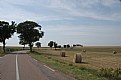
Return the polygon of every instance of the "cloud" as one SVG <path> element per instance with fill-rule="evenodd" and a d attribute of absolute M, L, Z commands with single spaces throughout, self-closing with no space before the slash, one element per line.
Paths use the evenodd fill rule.
<path fill-rule="evenodd" d="M 121 12 L 113 10 L 115 9 L 121 8 L 120 2 L 117 0 L 45 0 L 35 0 L 37 1 L 29 0 L 9 0 L 11 1 L 6 0 L 2 0 L 0 3 L 1 6 L 0 11 L 3 13 L 0 13 L 0 17 L 3 19 L 9 20 L 11 19 L 15 19 L 19 21 L 20 20 L 27 19 L 39 21 L 44 21 L 59 20 L 63 20 L 76 19 L 76 17 L 87 17 L 98 20 L 104 20 L 119 21 L 121 18 L 120 16 Z M 106 10 L 105 7 L 108 7 Z M 110 13 L 108 12 L 113 11 Z M 110 11 L 108 10 L 109 8 L 110 10 Z"/>
<path fill-rule="evenodd" d="M 116 14 L 120 15 L 121 13 L 121 12 L 113 10 L 116 9 L 121 8 L 120 2 L 117 0 L 73 0 L 75 1 L 71 0 L 67 1 L 68 0 L 49 0 L 49 1 L 48 5 L 44 5 L 47 7 L 53 10 L 54 11 L 58 12 L 58 13 L 63 15 L 65 17 L 72 17 L 70 18 L 81 17 L 79 18 L 83 17 L 87 17 L 99 20 L 106 20 L 119 21 L 121 19 L 120 17 L 114 14 L 118 13 Z M 96 11 L 97 10 L 99 11 Z M 61 15 L 60 16 L 61 18 Z"/>

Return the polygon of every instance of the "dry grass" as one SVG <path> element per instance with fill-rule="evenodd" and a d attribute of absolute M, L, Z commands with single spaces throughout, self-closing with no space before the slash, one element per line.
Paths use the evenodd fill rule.
<path fill-rule="evenodd" d="M 102 46 L 88 46 L 86 47 L 81 48 L 65 49 L 61 49 L 53 50 L 55 49 L 46 48 L 36 49 L 37 51 L 46 55 L 54 59 L 60 60 L 67 63 L 70 63 L 76 66 L 80 66 L 90 68 L 96 69 L 105 68 L 121 68 L 121 47 L 119 46 L 104 46 L 106 47 Z M 82 55 L 82 63 L 73 63 L 74 55 L 75 54 L 77 53 L 81 53 Z M 64 51 L 66 52 L 66 57 L 62 57 L 60 56 L 60 52 L 61 52 Z M 118 52 L 117 54 L 113 54 L 113 52 L 114 50 Z M 86 52 L 87 53 L 82 52 L 82 50 L 84 50 L 85 48 Z"/>

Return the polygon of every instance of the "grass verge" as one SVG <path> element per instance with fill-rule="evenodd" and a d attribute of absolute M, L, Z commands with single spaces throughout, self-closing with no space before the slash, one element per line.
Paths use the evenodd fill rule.
<path fill-rule="evenodd" d="M 4 56 L 6 54 L 1 52 L 0 53 L 0 57 Z"/>
<path fill-rule="evenodd" d="M 95 70 L 87 69 L 88 68 L 77 67 L 70 64 L 65 63 L 57 60 L 52 59 L 42 54 L 34 53 L 30 53 L 31 56 L 39 61 L 43 62 L 47 64 L 55 69 L 60 71 L 73 77 L 78 80 L 107 80 L 105 78 L 101 77 L 98 76 Z"/>
<path fill-rule="evenodd" d="M 0 57 L 1 57 L 11 52 L 18 51 L 22 50 L 22 48 L 20 48 L 18 47 L 19 48 L 13 47 L 8 48 L 7 46 L 5 54 L 0 46 Z"/>
<path fill-rule="evenodd" d="M 4 56 L 6 53 L 2 53 L 4 52 L 0 49 L 0 57 Z"/>

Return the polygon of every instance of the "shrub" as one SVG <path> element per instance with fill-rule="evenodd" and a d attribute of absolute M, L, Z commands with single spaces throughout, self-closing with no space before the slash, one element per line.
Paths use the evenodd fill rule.
<path fill-rule="evenodd" d="M 115 69 L 111 68 L 101 68 L 99 71 L 99 75 L 103 77 L 105 77 L 111 80 L 113 80 L 118 79 L 121 75 L 121 69 L 119 68 Z"/>

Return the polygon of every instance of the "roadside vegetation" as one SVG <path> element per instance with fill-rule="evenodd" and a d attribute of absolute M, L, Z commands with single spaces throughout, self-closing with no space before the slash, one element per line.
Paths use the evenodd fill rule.
<path fill-rule="evenodd" d="M 120 64 L 121 58 L 121 47 L 116 46 L 114 47 L 108 47 L 110 46 L 104 47 L 97 47 L 99 46 L 94 47 L 90 46 L 92 47 L 70 48 L 66 49 L 68 48 L 61 49 L 57 48 L 56 50 L 53 48 L 46 48 L 34 49 L 36 53 L 30 54 L 32 57 L 38 60 L 48 64 L 49 65 L 60 71 L 61 71 L 74 77 L 78 80 L 121 80 L 121 62 Z M 75 56 L 73 55 L 77 53 L 81 53 L 82 57 L 82 63 L 74 63 L 73 61 L 74 57 Z M 64 51 L 66 54 L 66 56 L 61 58 L 60 53 Z M 115 54 L 113 54 L 114 49 L 115 50 L 118 52 Z M 83 52 L 83 50 L 86 50 L 86 52 Z"/>
<path fill-rule="evenodd" d="M 26 22 L 19 23 L 17 26 L 17 34 L 19 34 L 19 36 L 18 36 L 20 40 L 20 44 L 24 45 L 24 48 L 26 44 L 28 44 L 30 48 L 31 53 L 32 51 L 32 47 L 33 49 L 34 42 L 39 41 L 39 39 L 43 37 L 44 36 L 44 32 L 40 29 L 43 27 L 35 22 L 31 21 L 24 21 Z"/>
<path fill-rule="evenodd" d="M 0 46 L 0 57 L 4 56 L 6 54 L 3 54 L 3 52 Z"/>
<path fill-rule="evenodd" d="M 15 51 L 20 51 L 24 49 L 22 48 L 24 47 L 9 47 L 7 46 L 5 50 L 6 51 L 5 54 L 3 50 L 0 46 L 0 57 L 1 57 L 7 54 Z M 24 50 L 29 50 L 29 48 L 27 46 Z"/>
<path fill-rule="evenodd" d="M 30 54 L 33 58 L 37 59 L 37 60 L 47 64 L 53 68 L 60 71 L 73 77 L 78 80 L 108 80 L 106 78 L 98 76 L 96 73 L 96 70 L 84 68 L 85 67 L 79 67 L 75 66 L 72 64 L 68 64 L 64 62 L 54 59 L 53 59 L 42 54 L 40 53 L 34 52 Z"/>

